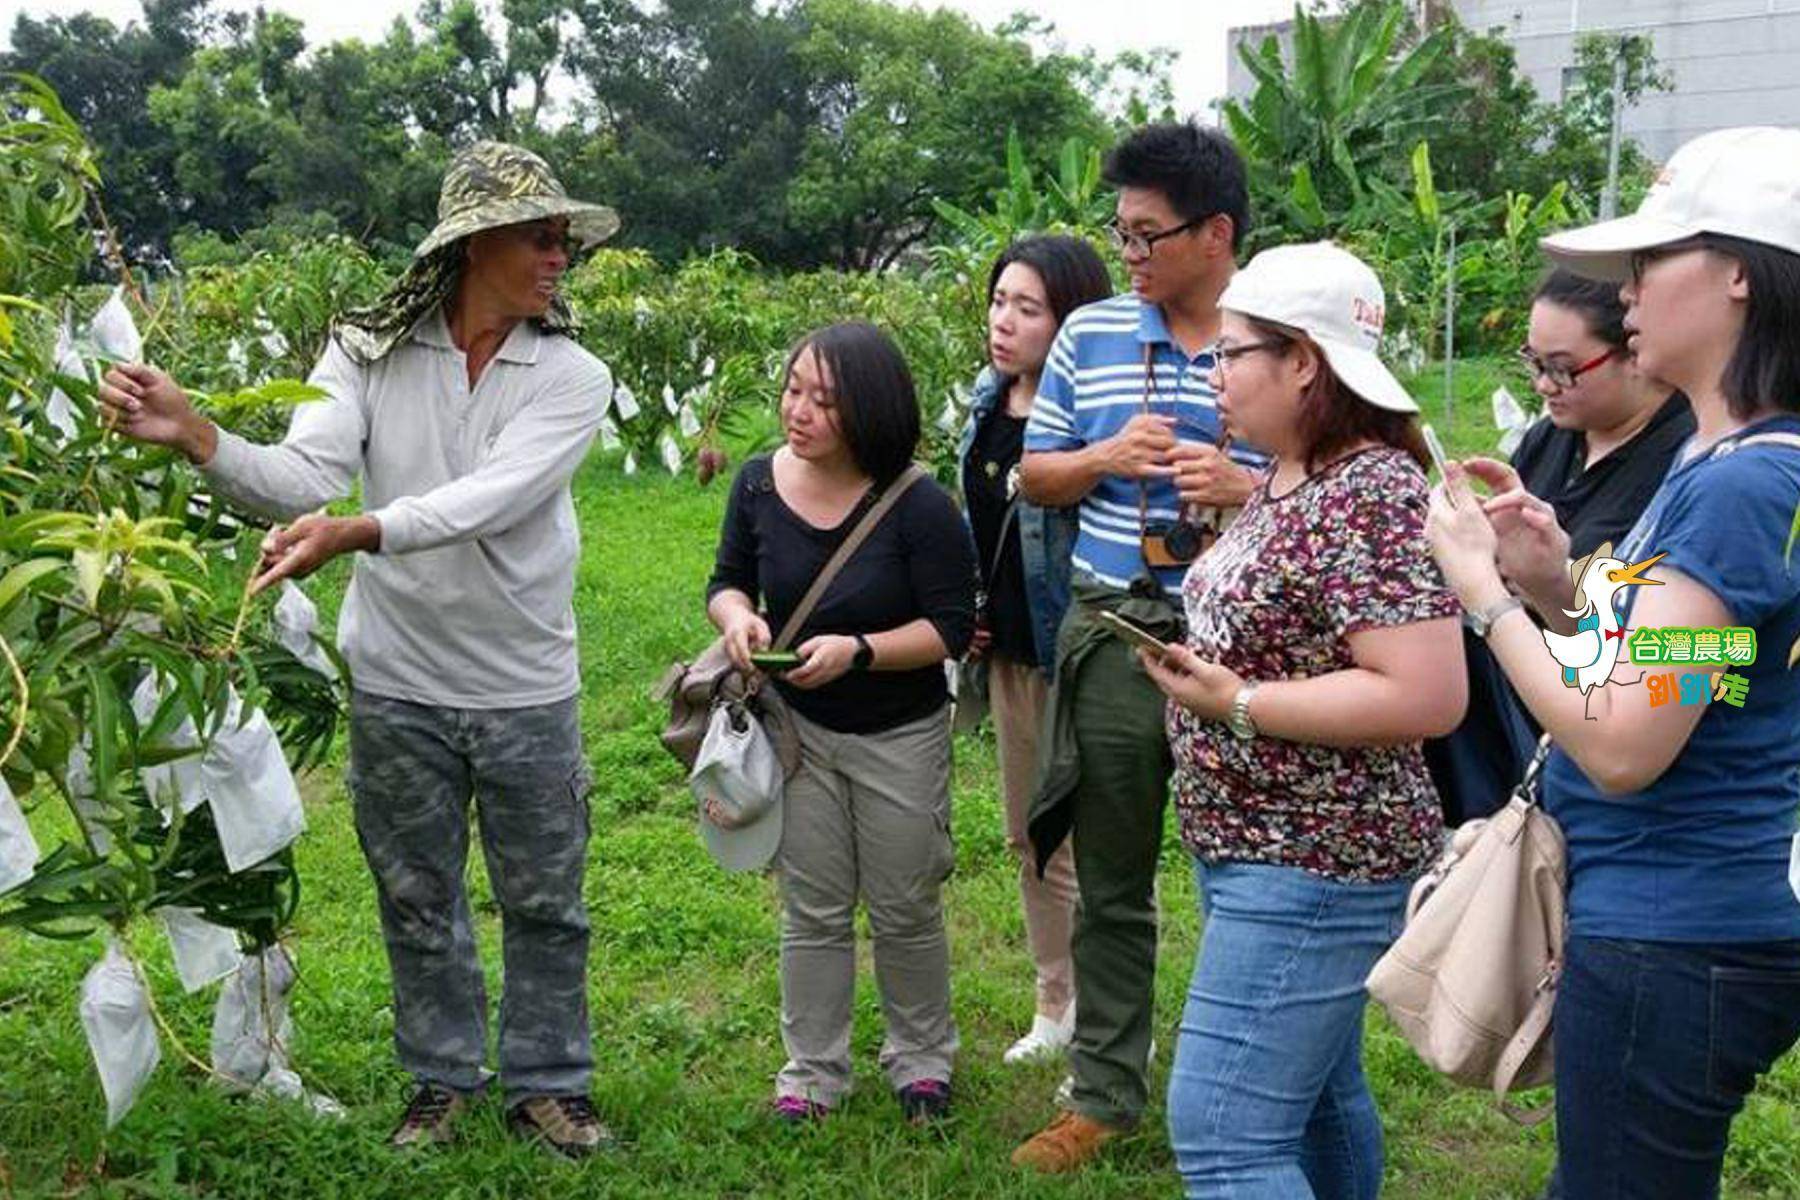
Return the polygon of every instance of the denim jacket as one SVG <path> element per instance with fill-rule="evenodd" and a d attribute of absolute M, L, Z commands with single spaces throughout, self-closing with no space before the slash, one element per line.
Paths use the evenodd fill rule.
<path fill-rule="evenodd" d="M 1053 672 L 1057 632 L 1070 601 L 1072 552 L 1078 528 L 1076 508 L 1045 508 L 1020 500 L 1016 521 L 1020 536 L 1027 605 L 1033 622 L 1033 635 L 1039 666 L 1047 675 Z M 957 455 L 957 485 L 960 490 L 978 428 L 1003 402 L 1011 380 L 989 367 L 984 368 L 975 382 L 967 419 L 961 432 Z"/>

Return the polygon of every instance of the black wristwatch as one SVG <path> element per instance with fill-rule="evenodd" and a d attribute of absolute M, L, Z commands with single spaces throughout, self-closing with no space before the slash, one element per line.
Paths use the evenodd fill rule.
<path fill-rule="evenodd" d="M 852 662 L 852 669 L 858 671 L 866 671 L 872 667 L 874 660 L 874 651 L 872 646 L 865 635 L 858 634 L 854 636 L 857 646 Z"/>

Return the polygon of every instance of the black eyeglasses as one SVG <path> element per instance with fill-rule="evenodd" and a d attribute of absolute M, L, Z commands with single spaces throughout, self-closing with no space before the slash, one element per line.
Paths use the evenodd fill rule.
<path fill-rule="evenodd" d="M 1635 285 L 1641 283 L 1644 274 L 1648 267 L 1658 261 L 1696 250 L 1707 248 L 1706 242 L 1699 239 L 1689 239 L 1682 241 L 1635 251 L 1631 254 L 1629 266 L 1631 282 Z"/>
<path fill-rule="evenodd" d="M 1527 345 L 1516 352 L 1523 367 L 1532 378 L 1542 377 L 1561 390 L 1572 387 L 1580 377 L 1622 354 L 1621 350 L 1615 347 L 1584 363 L 1573 367 L 1547 361 L 1537 354 Z"/>
<path fill-rule="evenodd" d="M 1116 221 L 1107 226 L 1107 234 L 1112 247 L 1117 251 L 1130 253 L 1137 256 L 1149 256 L 1158 242 L 1201 226 L 1213 213 L 1190 220 L 1168 229 L 1151 233 L 1134 232 L 1125 228 Z"/>
<path fill-rule="evenodd" d="M 1256 352 L 1278 350 L 1283 349 L 1288 343 L 1282 340 L 1270 338 L 1241 344 L 1217 343 L 1212 348 L 1213 354 L 1223 372 L 1229 369 L 1230 365 L 1234 360 Z"/>

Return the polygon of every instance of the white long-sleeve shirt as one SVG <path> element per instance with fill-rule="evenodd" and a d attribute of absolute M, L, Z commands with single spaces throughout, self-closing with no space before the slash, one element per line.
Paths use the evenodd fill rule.
<path fill-rule="evenodd" d="M 332 341 L 310 378 L 329 398 L 298 406 L 282 443 L 263 447 L 221 430 L 216 454 L 202 470 L 221 495 L 255 513 L 286 521 L 347 495 L 360 475 L 365 511 L 381 525 L 379 553 L 358 555 L 339 618 L 338 643 L 358 690 L 435 706 L 484 709 L 520 707 L 567 699 L 580 687 L 572 599 L 580 543 L 569 485 L 613 397 L 608 367 L 568 337 L 544 334 L 529 320 L 516 325 L 471 390 L 464 353 L 453 345 L 443 314 L 434 308 L 388 355 L 365 368 Z"/>

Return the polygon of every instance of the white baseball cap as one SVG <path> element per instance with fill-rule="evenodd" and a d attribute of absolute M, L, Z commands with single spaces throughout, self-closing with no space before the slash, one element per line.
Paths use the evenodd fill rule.
<path fill-rule="evenodd" d="M 1236 273 L 1218 301 L 1221 308 L 1303 331 L 1320 347 L 1335 374 L 1351 392 L 1374 406 L 1394 412 L 1417 413 L 1418 405 L 1377 356 L 1385 318 L 1385 292 L 1375 273 L 1357 257 L 1329 241 L 1273 248 L 1257 254 L 1246 267 Z"/>
<path fill-rule="evenodd" d="M 1555 263 L 1583 276 L 1620 283 L 1629 279 L 1632 253 L 1709 233 L 1741 238 L 1800 254 L 1800 128 L 1741 127 L 1709 132 L 1686 143 L 1669 159 L 1635 214 L 1542 238 L 1541 246 Z"/>

